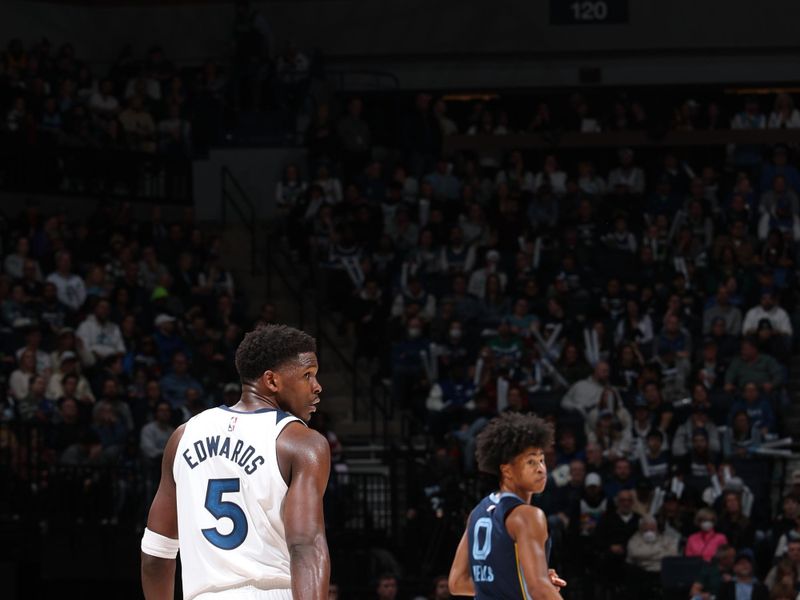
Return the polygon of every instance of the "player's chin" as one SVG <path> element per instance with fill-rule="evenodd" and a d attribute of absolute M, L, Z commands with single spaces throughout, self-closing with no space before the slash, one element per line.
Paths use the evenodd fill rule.
<path fill-rule="evenodd" d="M 533 489 L 533 493 L 538 494 L 543 492 L 546 486 L 547 480 L 545 477 L 544 479 L 538 480 L 534 483 Z"/>

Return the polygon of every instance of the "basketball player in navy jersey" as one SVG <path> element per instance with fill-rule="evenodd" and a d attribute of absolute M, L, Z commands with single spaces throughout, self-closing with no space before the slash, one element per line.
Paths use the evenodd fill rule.
<path fill-rule="evenodd" d="M 478 436 L 476 455 L 480 471 L 499 476 L 499 490 L 484 498 L 470 514 L 466 530 L 458 546 L 448 579 L 451 594 L 461 596 L 473 596 L 478 600 L 552 600 L 561 598 L 559 589 L 567 584 L 548 568 L 549 541 L 546 517 L 540 509 L 531 505 L 532 496 L 544 490 L 547 478 L 544 450 L 552 444 L 553 434 L 551 427 L 543 420 L 532 415 L 506 413 L 492 420 Z"/>
<path fill-rule="evenodd" d="M 173 600 L 177 552 L 181 554 L 184 599 L 205 600 L 232 598 L 239 600 L 327 600 L 330 568 L 323 516 L 323 497 L 330 471 L 330 449 L 326 438 L 305 425 L 319 402 L 322 389 L 317 379 L 318 365 L 314 338 L 288 326 L 266 325 L 248 333 L 236 351 L 235 363 L 242 382 L 242 398 L 232 407 L 220 406 L 202 412 L 177 429 L 168 441 L 163 458 L 160 486 L 152 505 L 142 542 L 141 577 L 146 600 Z"/>

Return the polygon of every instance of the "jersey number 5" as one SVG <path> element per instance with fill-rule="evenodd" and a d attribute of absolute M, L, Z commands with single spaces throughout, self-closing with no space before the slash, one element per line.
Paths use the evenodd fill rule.
<path fill-rule="evenodd" d="M 222 534 L 215 528 L 202 529 L 203 536 L 213 545 L 224 550 L 232 550 L 242 544 L 248 534 L 248 525 L 246 515 L 240 506 L 236 503 L 222 500 L 222 494 L 240 491 L 240 480 L 235 478 L 209 480 L 205 501 L 205 507 L 216 519 L 229 518 L 232 522 L 233 526 L 230 532 L 226 534 Z"/>

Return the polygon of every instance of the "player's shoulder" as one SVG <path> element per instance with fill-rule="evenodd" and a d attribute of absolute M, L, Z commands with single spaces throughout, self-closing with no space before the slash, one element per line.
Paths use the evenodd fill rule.
<path fill-rule="evenodd" d="M 166 448 L 169 448 L 171 446 L 176 448 L 184 434 L 186 430 L 187 422 L 179 425 L 173 432 L 168 439 Z"/>
<path fill-rule="evenodd" d="M 543 525 L 546 527 L 546 517 L 543 511 L 538 507 L 525 503 L 521 503 L 511 508 L 507 515 L 506 523 L 513 528 L 515 525 L 520 528 L 537 528 Z"/>
<path fill-rule="evenodd" d="M 303 422 L 298 420 L 288 423 L 277 438 L 278 452 L 284 452 L 294 456 L 301 456 L 321 458 L 330 456 L 330 445 L 326 437 L 317 431 L 306 426 Z"/>

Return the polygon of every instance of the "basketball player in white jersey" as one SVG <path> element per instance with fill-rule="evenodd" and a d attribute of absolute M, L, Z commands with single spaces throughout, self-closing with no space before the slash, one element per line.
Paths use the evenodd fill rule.
<path fill-rule="evenodd" d="M 248 333 L 236 351 L 235 363 L 244 388 L 239 402 L 230 408 L 222 406 L 202 412 L 177 429 L 165 448 L 160 485 L 151 507 L 142 544 L 142 585 L 147 600 L 173 600 L 177 550 L 181 553 L 183 593 L 186 600 L 207 600 L 227 598 L 269 600 L 327 600 L 330 566 L 324 525 L 322 500 L 331 468 L 328 440 L 305 425 L 316 408 L 322 388 L 317 379 L 318 365 L 314 338 L 287 326 L 268 325 Z"/>

